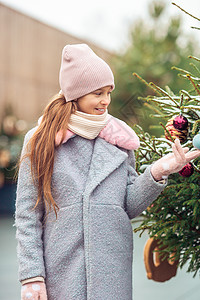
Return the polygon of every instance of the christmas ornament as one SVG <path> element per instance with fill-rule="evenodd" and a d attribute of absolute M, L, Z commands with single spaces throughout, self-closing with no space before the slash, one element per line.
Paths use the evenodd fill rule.
<path fill-rule="evenodd" d="M 176 116 L 173 120 L 173 124 L 174 128 L 180 130 L 184 130 L 188 128 L 188 122 L 187 118 L 181 115 Z"/>
<path fill-rule="evenodd" d="M 180 115 L 174 117 L 167 121 L 166 128 L 168 131 L 165 131 L 165 138 L 169 140 L 171 140 L 171 137 L 172 137 L 174 139 L 178 138 L 182 144 L 183 143 L 186 141 L 188 133 L 188 121 L 186 122 L 187 119 L 185 118 Z M 179 128 L 185 128 L 183 129 L 177 129 Z M 174 125 L 177 127 L 176 129 L 174 126 Z M 169 135 L 168 132 L 171 134 Z"/>
<path fill-rule="evenodd" d="M 184 177 L 189 177 L 193 174 L 194 170 L 194 168 L 192 164 L 192 163 L 189 162 L 189 163 L 184 166 L 179 172 L 180 175 Z"/>
<path fill-rule="evenodd" d="M 161 254 L 160 256 L 158 245 L 159 245 L 159 241 L 154 239 L 155 238 L 150 238 L 147 242 L 144 249 L 144 262 L 147 274 L 147 278 L 159 282 L 164 282 L 170 279 L 175 276 L 177 272 L 178 260 L 175 260 L 171 258 L 174 254 L 175 253 L 173 253 L 163 260 L 163 256 Z"/>
<path fill-rule="evenodd" d="M 194 136 L 193 141 L 193 146 L 198 149 L 200 149 L 200 131 L 198 134 Z"/>

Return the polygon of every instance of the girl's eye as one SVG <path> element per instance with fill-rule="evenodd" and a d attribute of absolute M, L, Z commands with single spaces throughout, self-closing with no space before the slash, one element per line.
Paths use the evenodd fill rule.
<path fill-rule="evenodd" d="M 95 92 L 94 94 L 98 96 L 102 95 L 104 93 L 100 92 Z M 106 94 L 110 95 L 111 93 L 111 91 Z"/>

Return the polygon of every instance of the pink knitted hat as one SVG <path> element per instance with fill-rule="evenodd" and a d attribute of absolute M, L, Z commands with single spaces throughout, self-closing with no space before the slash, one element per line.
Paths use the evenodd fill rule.
<path fill-rule="evenodd" d="M 114 90 L 114 77 L 112 72 L 110 68 L 106 62 L 96 55 L 88 45 L 84 44 L 76 44 L 74 45 L 66 45 L 62 52 L 62 58 L 60 72 L 59 77 L 59 81 L 62 92 L 65 96 L 66 102 L 76 99 L 85 95 L 102 87 L 111 85 Z"/>

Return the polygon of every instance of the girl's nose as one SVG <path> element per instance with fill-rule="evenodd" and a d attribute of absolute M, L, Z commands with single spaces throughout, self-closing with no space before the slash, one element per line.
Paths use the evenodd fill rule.
<path fill-rule="evenodd" d="M 105 105 L 109 105 L 110 101 L 110 96 L 104 96 L 102 100 L 101 101 L 100 100 L 101 104 Z"/>

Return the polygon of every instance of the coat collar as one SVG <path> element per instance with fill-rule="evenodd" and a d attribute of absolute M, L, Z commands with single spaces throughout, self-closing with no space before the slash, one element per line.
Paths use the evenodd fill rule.
<path fill-rule="evenodd" d="M 110 144 L 103 139 L 101 138 L 96 138 L 95 140 L 94 149 L 91 161 L 90 167 L 87 184 L 86 185 L 85 194 L 89 195 L 105 178 L 123 163 L 128 156 L 128 154 L 122 150 L 111 144 Z"/>

